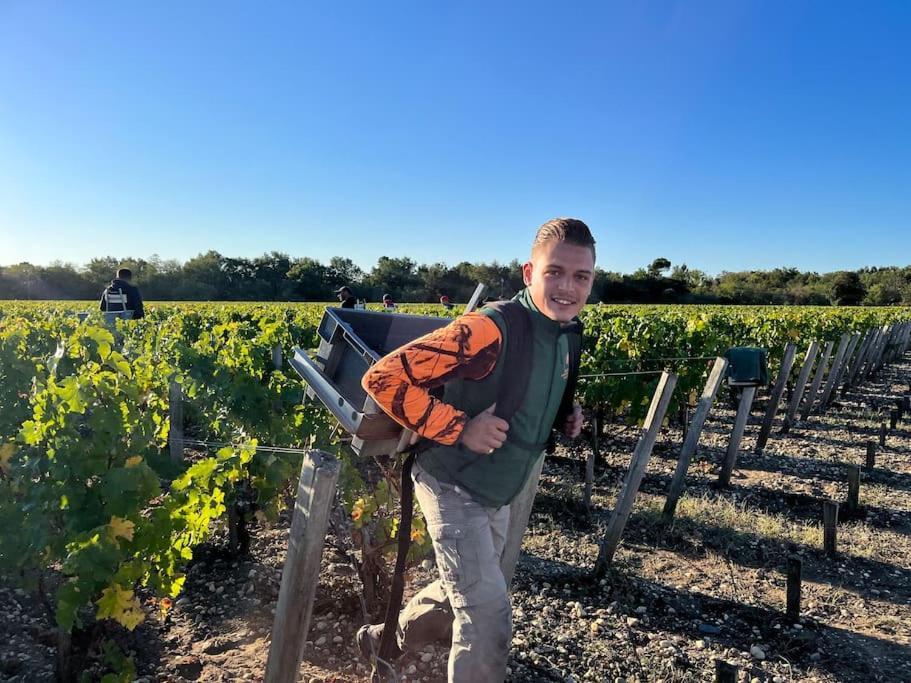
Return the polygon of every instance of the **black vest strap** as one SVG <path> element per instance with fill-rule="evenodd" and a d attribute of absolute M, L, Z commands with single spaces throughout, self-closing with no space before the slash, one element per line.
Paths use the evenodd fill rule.
<path fill-rule="evenodd" d="M 565 421 L 572 413 L 576 388 L 580 372 L 581 356 L 581 343 L 583 327 L 581 322 L 577 319 L 564 326 L 562 333 L 568 335 L 570 361 L 568 378 L 555 421 L 555 425 L 562 426 Z"/>
<path fill-rule="evenodd" d="M 500 377 L 494 414 L 498 417 L 509 422 L 521 405 L 527 392 L 533 358 L 533 333 L 531 321 L 527 309 L 516 301 L 491 302 L 487 307 L 499 313 L 505 323 L 506 352 L 503 358 L 504 365 Z"/>

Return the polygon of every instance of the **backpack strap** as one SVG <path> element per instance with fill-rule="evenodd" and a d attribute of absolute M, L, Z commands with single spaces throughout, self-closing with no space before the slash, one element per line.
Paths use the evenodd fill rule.
<path fill-rule="evenodd" d="M 528 311 L 518 301 L 500 301 L 491 303 L 484 307 L 497 312 L 504 321 L 506 345 L 505 352 L 501 357 L 504 363 L 498 388 L 495 415 L 508 423 L 521 405 L 527 392 L 533 355 L 533 330 Z"/>
<path fill-rule="evenodd" d="M 581 356 L 581 347 L 583 324 L 576 318 L 562 329 L 560 333 L 568 335 L 570 361 L 569 366 L 569 373 L 563 396 L 555 420 L 555 425 L 562 425 L 571 414 L 573 410 L 575 392 L 580 372 Z"/>

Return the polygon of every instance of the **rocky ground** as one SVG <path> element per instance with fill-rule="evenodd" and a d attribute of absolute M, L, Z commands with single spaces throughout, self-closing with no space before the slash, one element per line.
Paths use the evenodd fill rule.
<path fill-rule="evenodd" d="M 911 415 L 888 434 L 886 448 L 877 448 L 875 469 L 862 472 L 861 510 L 838 524 L 838 556 L 830 559 L 822 552 L 821 499 L 845 500 L 847 488 L 844 464 L 864 464 L 866 442 L 878 439 L 879 411 L 910 391 L 911 363 L 895 365 L 845 398 L 825 416 L 797 423 L 787 436 L 774 433 L 762 456 L 752 453 L 763 404 L 757 402 L 729 491 L 713 489 L 734 412 L 721 400 L 709 419 L 673 524 L 662 522 L 661 509 L 682 436 L 678 429 L 662 431 L 621 547 L 607 576 L 598 582 L 590 578 L 599 542 L 635 443 L 636 430 L 608 425 L 597 470 L 591 514 L 581 509 L 582 475 L 588 445 L 563 446 L 547 462 L 513 586 L 515 628 L 509 665 L 512 681 L 711 681 L 717 658 L 739 667 L 740 681 L 911 681 Z M 250 559 L 232 562 L 214 545 L 200 549 L 190 569 L 186 589 L 165 621 L 148 620 L 133 635 L 114 630 L 111 634 L 135 659 L 139 681 L 228 681 L 262 679 L 289 528 L 286 520 L 271 529 L 256 529 Z M 352 636 L 363 621 L 359 585 L 348 566 L 326 552 L 301 678 L 306 681 L 366 681 L 367 671 L 357 658 Z M 31 595 L 0 586 L 0 597 L 6 607 L 0 619 L 0 681 L 51 681 L 57 634 L 43 607 Z M 445 681 L 446 649 L 442 644 L 399 660 L 402 681 Z M 802 558 L 804 580 L 801 621 L 791 624 L 785 618 L 785 562 L 790 554 Z M 430 563 L 409 573 L 409 592 L 430 579 Z M 86 672 L 88 681 L 98 677 L 101 664 Z"/>

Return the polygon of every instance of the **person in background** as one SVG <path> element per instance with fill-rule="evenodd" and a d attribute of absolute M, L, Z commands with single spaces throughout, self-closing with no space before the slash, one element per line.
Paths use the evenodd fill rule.
<path fill-rule="evenodd" d="M 100 303 L 100 311 L 105 312 L 112 312 L 133 311 L 132 319 L 140 319 L 144 317 L 144 309 L 142 296 L 138 288 L 131 283 L 132 275 L 131 270 L 127 268 L 120 268 L 116 273 L 115 277 L 103 292 Z"/>
<path fill-rule="evenodd" d="M 341 304 L 341 308 L 355 308 L 357 301 L 352 292 L 348 286 L 342 286 L 334 293 L 336 293 Z"/>
<path fill-rule="evenodd" d="M 442 295 L 440 298 L 440 303 L 444 308 L 444 309 L 448 311 L 453 309 L 453 305 L 450 299 L 447 295 Z"/>
<path fill-rule="evenodd" d="M 395 303 L 389 294 L 384 294 L 382 298 L 383 310 L 393 312 L 396 310 L 396 305 Z"/>

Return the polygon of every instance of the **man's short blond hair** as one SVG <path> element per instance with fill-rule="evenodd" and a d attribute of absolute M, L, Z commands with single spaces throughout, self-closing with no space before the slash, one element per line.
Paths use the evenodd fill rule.
<path fill-rule="evenodd" d="M 588 227 L 583 221 L 573 218 L 555 218 L 543 224 L 537 231 L 532 247 L 532 254 L 540 246 L 547 242 L 556 241 L 566 242 L 571 244 L 590 248 L 594 259 L 595 255 L 595 241 Z"/>

